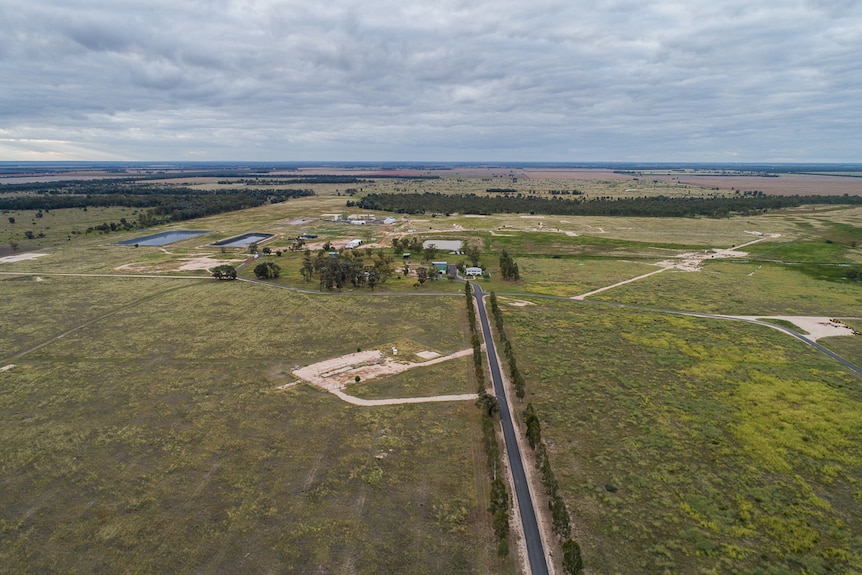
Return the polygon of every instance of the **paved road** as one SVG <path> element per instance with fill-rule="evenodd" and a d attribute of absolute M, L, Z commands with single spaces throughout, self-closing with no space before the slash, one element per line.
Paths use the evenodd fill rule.
<path fill-rule="evenodd" d="M 491 375 L 496 395 L 500 404 L 500 414 L 504 435 L 505 444 L 517 498 L 532 575 L 548 575 L 549 571 L 536 517 L 535 510 L 529 489 L 510 411 L 508 405 L 492 336 L 483 299 L 484 293 L 481 287 L 475 282 L 471 282 L 478 307 L 479 316 L 491 369 Z"/>

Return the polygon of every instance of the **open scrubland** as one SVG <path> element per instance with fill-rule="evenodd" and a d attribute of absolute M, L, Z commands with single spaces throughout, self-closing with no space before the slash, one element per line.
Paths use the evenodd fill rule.
<path fill-rule="evenodd" d="M 507 326 L 530 386 L 525 402 L 531 402 L 543 419 L 543 431 L 586 558 L 601 573 L 665 572 L 804 573 L 856 572 L 862 563 L 859 547 L 862 512 L 858 483 L 862 477 L 860 376 L 791 338 L 767 327 L 572 302 L 534 300 L 534 305 L 506 309 Z"/>
<path fill-rule="evenodd" d="M 315 195 L 141 230 L 104 232 L 87 228 L 140 215 L 130 207 L 4 212 L 0 225 L 4 257 L 40 253 L 36 260 L 0 259 L 0 470 L 0 562 L 8 572 L 81 572 L 514 573 L 518 558 L 496 556 L 479 412 L 470 401 L 358 407 L 296 378 L 294 369 L 364 350 L 398 350 L 402 359 L 449 354 L 471 347 L 460 282 L 443 279 L 417 284 L 414 268 L 431 263 L 412 253 L 407 276 L 392 238 L 457 239 L 477 246 L 489 277 L 477 281 L 497 293 L 528 392 L 515 411 L 534 405 L 588 573 L 862 573 L 862 447 L 862 377 L 786 333 L 760 325 L 673 313 L 839 318 L 862 332 L 862 283 L 847 277 L 848 270 L 862 269 L 862 207 L 806 206 L 746 216 L 661 218 L 499 214 L 392 214 L 395 223 L 355 225 L 333 219 L 365 212 L 345 205 L 367 193 L 476 193 L 509 188 L 545 195 L 574 190 L 597 196 L 716 194 L 716 190 L 680 176 L 606 174 L 591 178 L 560 173 L 487 169 L 419 180 L 379 179 L 353 184 L 314 184 Z M 348 385 L 348 393 L 363 399 L 409 398 L 476 392 L 471 360 L 462 358 Z M 336 253 L 351 239 L 363 239 L 357 257 L 365 264 L 390 256 L 393 274 L 379 285 L 328 290 L 301 275 L 304 252 L 291 250 L 300 233 L 316 235 L 303 245 L 316 254 L 325 244 Z M 212 242 L 249 232 L 269 233 L 271 253 L 240 267 L 239 278 L 252 280 L 257 262 L 277 263 L 281 277 L 264 281 L 215 281 L 209 271 L 221 263 L 238 266 L 253 256 L 245 248 L 216 248 Z M 160 247 L 116 246 L 115 242 L 169 229 L 207 230 L 206 235 Z M 818 341 L 858 365 L 862 362 L 862 337 L 835 337 Z M 502 280 L 498 261 L 503 249 L 519 264 L 521 280 Z M 194 178 L 187 184 L 213 191 L 241 184 Z M 463 254 L 439 253 L 433 259 L 469 264 Z M 783 176 L 750 180 L 765 182 L 777 186 Z M 571 299 L 619 283 L 580 301 Z"/>
<path fill-rule="evenodd" d="M 485 489 L 477 411 L 470 403 L 356 408 L 307 385 L 282 386 L 293 382 L 292 368 L 354 350 L 402 341 L 445 352 L 467 347 L 461 301 L 454 298 L 336 298 L 304 295 L 240 282 L 170 279 L 49 277 L 40 282 L 4 277 L 0 282 L 4 303 L 4 362 L 15 366 L 3 372 L 2 427 L 3 508 L 0 517 L 0 562 L 11 572 L 246 572 L 465 573 L 508 570 L 494 555 L 488 519 L 482 503 Z M 466 368 L 447 387 L 467 391 Z M 417 375 L 415 386 L 436 372 Z"/>

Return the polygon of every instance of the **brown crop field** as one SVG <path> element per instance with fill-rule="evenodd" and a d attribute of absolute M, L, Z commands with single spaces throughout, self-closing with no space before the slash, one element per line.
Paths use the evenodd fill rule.
<path fill-rule="evenodd" d="M 734 190 L 745 191 L 761 191 L 767 194 L 786 195 L 862 195 L 862 178 L 856 177 L 808 175 L 800 175 L 795 174 L 776 177 L 742 176 L 688 175 L 676 177 L 668 176 L 656 176 L 651 178 L 669 182 L 675 182 L 705 188 L 714 188 L 726 191 Z"/>

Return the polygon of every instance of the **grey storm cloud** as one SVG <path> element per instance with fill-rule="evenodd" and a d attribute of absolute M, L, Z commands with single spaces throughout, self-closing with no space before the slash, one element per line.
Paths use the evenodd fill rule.
<path fill-rule="evenodd" d="M 136 159 L 572 161 L 596 160 L 737 161 L 859 161 L 862 144 L 859 108 L 862 101 L 862 6 L 851 0 L 745 1 L 730 0 L 565 2 L 549 0 L 441 1 L 331 0 L 327 2 L 198 0 L 100 1 L 0 0 L 0 159 Z"/>

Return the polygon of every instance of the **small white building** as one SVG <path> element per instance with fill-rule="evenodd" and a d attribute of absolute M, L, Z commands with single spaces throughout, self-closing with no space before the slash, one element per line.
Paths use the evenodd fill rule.
<path fill-rule="evenodd" d="M 465 275 L 471 277 L 482 276 L 483 272 L 482 268 L 478 267 L 467 267 L 465 270 Z"/>
<path fill-rule="evenodd" d="M 345 247 L 348 249 L 352 249 L 357 248 L 362 244 L 362 240 L 360 239 L 354 239 L 349 241 Z"/>

